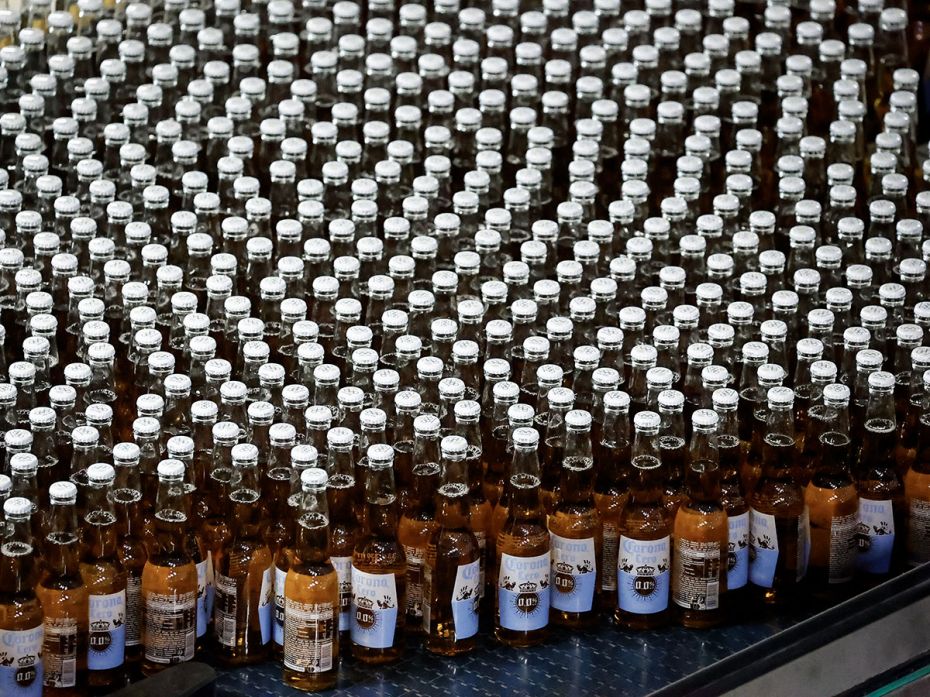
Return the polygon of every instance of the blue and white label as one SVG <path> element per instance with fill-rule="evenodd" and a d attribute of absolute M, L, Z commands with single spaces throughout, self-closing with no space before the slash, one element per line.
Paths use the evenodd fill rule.
<path fill-rule="evenodd" d="M 287 572 L 275 566 L 273 571 L 274 573 L 274 601 L 273 624 L 273 641 L 279 646 L 283 646 L 284 642 L 284 630 L 285 598 L 284 591 Z"/>
<path fill-rule="evenodd" d="M 126 595 L 125 590 L 110 594 L 89 596 L 89 627 L 87 663 L 89 670 L 106 670 L 115 668 L 123 664 L 125 655 L 126 633 Z"/>
<path fill-rule="evenodd" d="M 562 611 L 575 613 L 586 612 L 592 609 L 597 574 L 594 538 L 574 539 L 562 537 L 550 532 L 551 540 L 550 596 L 552 608 Z"/>
<path fill-rule="evenodd" d="M 799 518 L 798 525 L 798 552 L 796 578 L 796 583 L 806 578 L 811 548 L 811 542 L 809 512 L 807 505 L 805 505 L 802 514 Z"/>
<path fill-rule="evenodd" d="M 271 565 L 263 571 L 259 597 L 258 613 L 260 628 L 262 646 L 271 641 L 274 621 L 275 593 L 275 579 L 274 575 L 275 567 Z"/>
<path fill-rule="evenodd" d="M 457 567 L 456 578 L 452 598 L 452 610 L 454 625 L 455 641 L 467 639 L 475 635 L 478 631 L 479 619 L 478 611 L 479 607 L 481 584 L 481 576 L 480 561 L 476 560 L 468 564 L 464 564 Z M 425 612 L 423 620 L 427 619 Z M 426 624 L 427 631 L 430 629 Z"/>
<path fill-rule="evenodd" d="M 749 536 L 750 528 L 749 513 L 745 512 L 738 515 L 728 517 L 728 550 L 727 573 L 727 590 L 735 590 L 743 587 L 748 583 L 749 573 Z"/>
<path fill-rule="evenodd" d="M 618 605 L 621 610 L 636 614 L 652 614 L 664 611 L 668 607 L 670 587 L 670 536 L 654 540 L 637 540 L 621 535 L 618 554 Z"/>
<path fill-rule="evenodd" d="M 331 557 L 330 560 L 336 571 L 339 589 L 339 606 L 338 610 L 339 618 L 339 632 L 349 631 L 351 626 L 352 606 L 352 556 L 346 556 L 344 557 Z"/>
<path fill-rule="evenodd" d="M 750 579 L 753 584 L 763 588 L 772 588 L 778 560 L 779 548 L 778 537 L 774 515 L 763 513 L 751 508 L 750 513 L 750 534 L 749 541 Z M 799 548 L 801 543 L 799 539 Z"/>
<path fill-rule="evenodd" d="M 212 612 L 213 586 L 213 574 L 209 553 L 207 558 L 196 564 L 198 589 L 197 590 L 197 599 L 196 636 L 199 638 L 205 635 Z"/>
<path fill-rule="evenodd" d="M 524 632 L 540 629 L 548 625 L 550 601 L 550 552 L 533 557 L 518 557 L 502 553 L 498 577 L 498 599 L 500 618 L 500 626 L 506 629 Z"/>
<path fill-rule="evenodd" d="M 393 646 L 398 612 L 398 602 L 395 577 L 392 573 L 382 574 L 373 574 L 361 571 L 353 565 L 351 569 L 352 599 L 351 636 L 353 643 L 369 648 L 381 649 Z"/>
<path fill-rule="evenodd" d="M 857 530 L 858 551 L 857 568 L 869 574 L 885 574 L 890 571 L 892 555 L 896 533 L 893 512 L 893 504 L 891 500 L 874 500 L 859 498 L 859 522 Z"/>
<path fill-rule="evenodd" d="M 0 630 L 0 695 L 12 697 L 41 697 L 43 688 L 43 675 L 42 648 L 44 637 L 44 626 L 40 625 L 32 629 L 19 631 Z"/>

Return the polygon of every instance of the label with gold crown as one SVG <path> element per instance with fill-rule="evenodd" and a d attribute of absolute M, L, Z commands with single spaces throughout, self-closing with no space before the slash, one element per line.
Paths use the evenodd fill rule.
<path fill-rule="evenodd" d="M 125 590 L 110 594 L 89 596 L 88 670 L 106 670 L 118 667 L 124 662 L 126 629 L 125 625 L 126 615 L 126 597 Z"/>
<path fill-rule="evenodd" d="M 503 628 L 518 631 L 530 631 L 543 628 L 548 624 L 550 599 L 550 553 L 547 553 L 533 557 L 518 557 L 503 553 L 501 559 L 498 580 L 498 597 L 500 612 L 500 624 Z"/>
<path fill-rule="evenodd" d="M 352 566 L 352 598 L 351 637 L 353 642 L 368 648 L 388 648 L 393 645 L 397 618 L 398 604 L 395 579 L 393 573 L 381 574 L 373 574 L 362 571 Z"/>
<path fill-rule="evenodd" d="M 17 631 L 0 629 L 0 693 L 5 697 L 41 697 L 43 688 L 42 646 L 44 638 L 43 624 L 32 629 Z"/>
<path fill-rule="evenodd" d="M 637 614 L 652 614 L 664 611 L 668 607 L 670 584 L 670 540 L 668 536 L 655 540 L 638 540 L 621 535 L 618 557 L 618 603 L 621 610 Z"/>

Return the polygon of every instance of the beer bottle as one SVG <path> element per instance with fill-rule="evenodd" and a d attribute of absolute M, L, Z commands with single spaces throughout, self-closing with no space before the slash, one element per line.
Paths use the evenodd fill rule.
<path fill-rule="evenodd" d="M 599 574 L 602 567 L 602 524 L 593 497 L 595 469 L 590 440 L 591 414 L 583 410 L 572 410 L 565 415 L 566 437 L 558 499 L 554 511 L 548 518 L 551 549 L 550 596 L 551 604 L 550 619 L 555 624 L 572 628 L 589 627 L 596 621 L 600 598 Z"/>
<path fill-rule="evenodd" d="M 477 401 L 463 399 L 457 402 L 454 407 L 455 421 L 455 434 L 464 438 L 467 444 L 465 460 L 469 490 L 468 498 L 469 502 L 468 529 L 475 535 L 479 549 L 479 561 L 480 581 L 478 589 L 479 598 L 483 598 L 485 594 L 486 571 L 488 548 L 488 536 L 491 528 L 492 506 L 484 494 L 482 483 L 482 442 L 480 425 L 480 406 Z"/>
<path fill-rule="evenodd" d="M 661 626 L 669 621 L 669 604 L 671 553 L 671 520 L 662 499 L 665 482 L 658 441 L 661 418 L 657 412 L 641 411 L 634 416 L 634 439 L 631 458 L 632 470 L 629 497 L 621 513 L 617 579 L 617 601 L 614 617 L 621 626 L 628 629 L 649 629 Z"/>
<path fill-rule="evenodd" d="M 88 655 L 88 685 L 91 690 L 111 689 L 122 686 L 126 678 L 124 667 L 127 612 L 126 597 L 127 577 L 119 556 L 117 519 L 111 494 L 116 475 L 114 468 L 107 463 L 96 463 L 88 467 L 88 507 L 84 516 L 83 539 L 80 569 L 88 594 L 89 620 Z"/>
<path fill-rule="evenodd" d="M 730 608 L 739 607 L 748 584 L 749 566 L 749 506 L 743 489 L 739 471 L 740 461 L 740 446 L 737 421 L 738 415 L 739 394 L 731 388 L 718 388 L 712 394 L 713 406 L 719 418 L 714 440 L 719 456 L 721 484 L 721 502 L 727 514 L 728 525 L 727 602 Z"/>
<path fill-rule="evenodd" d="M 697 409 L 692 416 L 692 433 L 686 472 L 686 498 L 678 509 L 674 522 L 675 549 L 673 554 L 672 597 L 679 607 L 682 625 L 691 628 L 705 628 L 717 625 L 724 619 L 724 608 L 721 601 L 726 592 L 729 531 L 726 512 L 721 501 L 719 454 L 714 439 L 719 417 L 713 410 Z"/>
<path fill-rule="evenodd" d="M 522 647 L 538 644 L 547 638 L 550 601 L 550 539 L 540 495 L 541 482 L 536 454 L 539 442 L 539 434 L 534 428 L 520 427 L 513 432 L 514 461 L 509 479 L 510 499 L 507 517 L 501 528 L 496 540 L 497 602 L 495 617 L 495 637 L 506 645 Z"/>
<path fill-rule="evenodd" d="M 25 498 L 13 496 L 4 501 L 5 534 L 0 545 L 0 643 L 3 659 L 0 663 L 0 682 L 4 687 L 4 694 L 13 697 L 42 697 L 44 678 L 43 652 L 44 636 L 43 608 L 36 592 L 36 557 L 31 526 L 32 502 Z"/>
<path fill-rule="evenodd" d="M 601 605 L 613 609 L 616 603 L 617 583 L 617 561 L 620 515 L 628 497 L 630 470 L 631 448 L 629 412 L 630 398 L 626 392 L 612 390 L 603 395 L 604 423 L 600 444 L 595 444 L 595 468 L 594 503 L 601 521 L 602 530 L 599 597 Z"/>
<path fill-rule="evenodd" d="M 856 560 L 856 568 L 868 583 L 872 583 L 903 567 L 904 555 L 908 534 L 908 508 L 904 482 L 898 472 L 897 451 L 893 452 L 888 449 L 888 422 L 895 420 L 892 396 L 887 387 L 888 379 L 886 375 L 876 379 L 880 386 L 871 389 L 866 414 L 872 414 L 872 423 L 866 417 L 865 442 L 854 472 L 859 500 L 859 516 L 857 534 L 859 553 Z M 921 378 L 923 388 L 920 394 L 911 396 L 911 402 L 921 404 L 917 417 L 915 450 L 908 473 L 914 470 L 918 455 L 927 461 L 926 447 L 919 447 L 927 442 L 927 425 L 930 421 L 923 406 L 926 391 L 930 390 L 930 371 L 925 371 Z"/>
<path fill-rule="evenodd" d="M 352 558 L 352 602 L 351 633 L 353 657 L 364 663 L 381 664 L 399 659 L 404 651 L 406 612 L 406 560 L 402 545 L 397 541 L 398 507 L 393 478 L 393 450 L 389 445 L 377 444 L 368 449 L 368 477 L 366 481 L 366 513 L 362 532 L 356 543 Z"/>
<path fill-rule="evenodd" d="M 793 390 L 783 387 L 771 387 L 768 392 L 768 413 L 763 441 L 763 459 L 761 476 L 750 497 L 750 582 L 760 590 L 765 604 L 780 603 L 793 593 L 806 574 L 809 551 L 809 532 L 808 513 L 801 488 L 794 476 L 796 448 L 793 408 Z"/>
<path fill-rule="evenodd" d="M 240 443 L 231 448 L 232 470 L 229 488 L 231 538 L 219 564 L 215 567 L 214 628 L 217 643 L 216 654 L 224 664 L 239 665 L 260 661 L 265 657 L 271 639 L 273 603 L 272 555 L 263 537 L 258 466 L 258 448 L 250 443 Z"/>
<path fill-rule="evenodd" d="M 836 383 L 823 387 L 823 404 L 807 404 L 808 420 L 824 424 L 819 433 L 819 458 L 804 494 L 810 521 L 810 555 L 808 575 L 817 592 L 834 591 L 843 584 L 848 584 L 853 578 L 858 548 L 857 536 L 859 501 L 849 464 L 851 447 L 848 410 L 850 391 L 847 386 Z M 877 414 L 867 415 L 865 432 L 869 434 L 869 418 L 880 418 Z"/>
<path fill-rule="evenodd" d="M 44 669 L 44 684 L 48 693 L 75 695 L 81 694 L 86 681 L 88 624 L 88 591 L 80 571 L 80 543 L 76 515 L 77 486 L 70 482 L 54 482 L 49 490 L 51 508 L 44 546 L 44 562 L 36 593 L 44 614 L 45 632 L 42 654 Z"/>
<path fill-rule="evenodd" d="M 670 520 L 674 520 L 678 507 L 685 498 L 684 483 L 687 454 L 687 448 L 683 418 L 683 412 L 685 400 L 683 394 L 676 390 L 664 390 L 659 393 L 657 401 L 658 411 L 662 420 L 658 441 L 663 468 L 666 478 L 663 500 L 668 511 Z"/>
<path fill-rule="evenodd" d="M 172 664 L 193 660 L 194 656 L 197 626 L 198 573 L 185 540 L 185 529 L 190 517 L 189 504 L 185 489 L 183 463 L 175 460 L 163 460 L 157 466 L 158 488 L 154 517 L 155 544 L 143 570 L 142 585 L 144 657 L 142 667 L 143 674 L 150 675 Z"/>
<path fill-rule="evenodd" d="M 423 623 L 423 567 L 428 544 L 437 528 L 435 495 L 440 480 L 439 447 L 440 420 L 432 414 L 422 414 L 414 420 L 415 439 L 413 457 L 413 485 L 408 508 L 400 517 L 397 532 L 397 540 L 403 547 L 407 565 L 406 578 L 406 619 L 408 631 L 418 633 L 425 630 Z"/>
<path fill-rule="evenodd" d="M 338 459 L 335 463 L 328 463 L 329 477 L 327 484 L 327 499 L 329 526 L 329 558 L 337 573 L 339 588 L 339 631 L 344 642 L 348 641 L 351 626 L 352 596 L 352 557 L 361 533 L 355 506 L 356 480 L 350 457 Z M 337 429 L 350 433 L 347 429 Z"/>
<path fill-rule="evenodd" d="M 469 499 L 468 442 L 460 435 L 445 436 L 441 441 L 442 479 L 437 494 L 436 528 L 429 541 L 425 561 L 423 591 L 423 625 L 427 635 L 427 650 L 443 655 L 457 655 L 471 651 L 476 647 L 482 584 L 480 563 L 481 549 L 475 535 L 469 527 L 470 503 Z"/>
<path fill-rule="evenodd" d="M 148 556 L 142 526 L 142 495 L 139 468 L 139 448 L 135 443 L 124 442 L 115 444 L 113 450 L 115 478 L 111 494 L 116 520 L 119 561 L 126 575 L 125 661 L 132 678 L 139 669 L 142 656 L 142 642 L 143 612 L 141 597 L 141 584 L 144 567 Z"/>
<path fill-rule="evenodd" d="M 930 559 L 930 409 L 926 405 L 930 403 L 930 381 L 926 372 L 924 378 L 924 387 L 929 396 L 925 397 L 925 406 L 920 418 L 917 453 L 914 460 L 903 479 L 907 510 L 907 522 L 906 545 L 907 562 L 909 566 L 916 566 Z M 891 403 L 890 395 L 885 401 Z M 891 407 L 893 413 L 893 403 Z"/>
<path fill-rule="evenodd" d="M 284 680 L 286 684 L 302 690 L 322 690 L 333 686 L 336 682 L 339 657 L 339 580 L 335 569 L 329 560 L 329 525 L 326 472 L 320 468 L 310 467 L 302 471 L 300 476 L 302 493 L 296 529 L 293 559 L 287 573 L 284 590 Z"/>

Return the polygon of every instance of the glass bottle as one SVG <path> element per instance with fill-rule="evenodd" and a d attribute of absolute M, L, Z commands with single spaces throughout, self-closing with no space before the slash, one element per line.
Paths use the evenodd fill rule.
<path fill-rule="evenodd" d="M 794 428 L 793 405 L 794 393 L 789 387 L 771 387 L 768 392 L 768 412 L 763 440 L 763 459 L 761 476 L 750 497 L 750 581 L 760 592 L 764 602 L 770 604 L 783 602 L 793 593 L 806 574 L 810 543 L 808 512 L 800 485 L 795 478 L 796 441 Z"/>
<path fill-rule="evenodd" d="M 661 417 L 654 411 L 641 411 L 634 416 L 634 440 L 631 459 L 632 469 L 629 497 L 621 513 L 617 581 L 617 603 L 613 617 L 621 627 L 631 629 L 650 629 L 666 624 L 670 616 L 669 600 L 671 561 L 671 518 L 661 499 L 665 480 L 658 442 Z"/>
<path fill-rule="evenodd" d="M 122 686 L 126 680 L 125 663 L 127 606 L 126 601 L 127 575 L 123 568 L 119 553 L 119 533 L 112 492 L 116 474 L 113 466 L 105 463 L 96 463 L 87 468 L 88 486 L 88 500 L 83 522 L 80 573 L 88 592 L 89 626 L 87 667 L 89 689 L 112 689 Z"/>
<path fill-rule="evenodd" d="M 217 657 L 226 665 L 240 665 L 260 661 L 265 657 L 271 641 L 273 605 L 274 598 L 272 554 L 262 535 L 263 521 L 260 500 L 261 490 L 258 467 L 258 448 L 250 443 L 239 443 L 231 449 L 232 470 L 229 488 L 230 539 L 220 561 L 215 565 L 213 611 Z"/>
<path fill-rule="evenodd" d="M 543 642 L 548 634 L 550 582 L 550 536 L 545 523 L 545 515 L 540 498 L 540 481 L 538 460 L 535 456 L 539 441 L 539 434 L 534 428 L 520 427 L 513 432 L 514 463 L 509 482 L 511 494 L 507 516 L 496 539 L 496 567 L 498 575 L 495 620 L 495 636 L 501 642 L 511 646 L 529 646 Z M 518 466 L 518 458 L 527 466 Z"/>
<path fill-rule="evenodd" d="M 399 659 L 403 655 L 406 617 L 406 560 L 402 545 L 397 541 L 398 507 L 393 475 L 393 449 L 388 445 L 374 444 L 367 451 L 368 471 L 363 529 L 356 543 L 352 558 L 352 613 L 350 617 L 353 658 L 367 664 L 385 664 Z"/>
<path fill-rule="evenodd" d="M 158 493 L 155 505 L 154 523 L 156 540 L 144 569 L 141 588 L 144 620 L 143 639 L 144 654 L 142 668 L 143 675 L 151 675 L 172 664 L 194 659 L 197 626 L 198 580 L 197 569 L 185 543 L 185 528 L 191 515 L 184 485 L 184 464 L 175 460 L 164 460 L 157 465 Z"/>
<path fill-rule="evenodd" d="M 557 625 L 572 628 L 589 627 L 596 621 L 600 600 L 603 539 L 603 527 L 594 499 L 595 468 L 590 439 L 591 414 L 584 410 L 572 410 L 566 414 L 566 438 L 559 490 L 559 496 L 553 512 L 548 519 L 551 549 L 550 596 L 551 603 L 550 620 Z"/>
<path fill-rule="evenodd" d="M 426 629 L 423 620 L 423 576 L 425 559 L 429 543 L 437 529 L 436 512 L 436 493 L 441 475 L 439 444 L 440 420 L 432 414 L 422 414 L 414 420 L 415 441 L 413 456 L 413 482 L 407 510 L 401 514 L 396 533 L 398 543 L 402 545 L 406 562 L 407 627 L 409 632 L 419 633 Z"/>
<path fill-rule="evenodd" d="M 321 690 L 334 686 L 337 676 L 339 657 L 339 578 L 329 558 L 330 546 L 326 472 L 320 468 L 310 467 L 301 472 L 301 501 L 296 528 L 293 560 L 288 570 L 284 590 L 284 680 L 287 685 L 304 690 Z"/>
<path fill-rule="evenodd" d="M 7 499 L 3 504 L 6 531 L 0 550 L 0 640 L 4 647 L 11 647 L 0 667 L 3 684 L 9 686 L 10 694 L 19 697 L 42 697 L 44 681 L 44 663 L 41 657 L 44 643 L 44 612 L 36 590 L 37 561 L 31 525 L 32 502 L 26 498 L 15 496 Z"/>
<path fill-rule="evenodd" d="M 442 480 L 437 492 L 436 528 L 428 544 L 423 574 L 423 625 L 427 635 L 427 650 L 443 655 L 459 655 L 476 649 L 479 615 L 479 606 L 482 595 L 481 549 L 469 522 L 471 505 L 469 500 L 468 443 L 462 436 L 452 435 L 443 438 L 440 445 L 441 452 Z"/>
<path fill-rule="evenodd" d="M 44 686 L 49 694 L 80 694 L 86 684 L 88 625 L 88 591 L 80 570 L 80 542 L 76 514 L 77 488 L 72 482 L 54 482 L 49 489 L 50 509 L 44 545 L 44 561 L 36 589 L 36 593 L 44 614 L 45 634 L 42 655 L 44 670 Z"/>
<path fill-rule="evenodd" d="M 851 444 L 849 433 L 848 405 L 850 392 L 848 387 L 837 383 L 823 387 L 823 404 L 808 406 L 809 419 L 825 424 L 819 434 L 819 457 L 811 478 L 805 489 L 805 502 L 809 510 L 811 543 L 810 560 L 808 570 L 810 581 L 820 593 L 827 591 L 833 593 L 852 580 L 858 551 L 857 532 L 859 503 L 853 477 L 849 467 Z"/>
<path fill-rule="evenodd" d="M 729 552 L 729 530 L 726 511 L 721 500 L 719 453 L 714 439 L 720 417 L 713 410 L 699 409 L 692 416 L 692 434 L 685 477 L 686 483 L 686 498 L 678 509 L 674 521 L 674 545 L 671 596 L 679 609 L 682 624 L 689 628 L 705 628 L 717 625 L 725 618 L 725 607 L 721 600 L 726 597 L 727 563 Z"/>

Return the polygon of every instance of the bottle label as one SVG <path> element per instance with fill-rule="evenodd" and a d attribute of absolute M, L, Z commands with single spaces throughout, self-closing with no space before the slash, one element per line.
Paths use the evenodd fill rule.
<path fill-rule="evenodd" d="M 858 512 L 844 516 L 834 517 L 831 522 L 830 556 L 829 561 L 828 582 L 832 584 L 849 582 L 853 577 L 858 549 L 857 537 Z"/>
<path fill-rule="evenodd" d="M 474 562 L 457 566 L 456 578 L 452 596 L 452 610 L 454 625 L 455 641 L 467 639 L 477 634 L 479 620 L 478 611 L 480 599 L 481 579 L 480 561 L 476 559 Z M 423 619 L 427 621 L 426 612 Z"/>
<path fill-rule="evenodd" d="M 142 617 L 141 576 L 128 575 L 126 593 L 126 617 L 125 646 L 136 646 L 142 643 Z"/>
<path fill-rule="evenodd" d="M 237 586 L 235 579 L 218 573 L 215 575 L 214 630 L 217 640 L 223 646 L 232 647 L 236 645 Z"/>
<path fill-rule="evenodd" d="M 809 510 L 806 504 L 798 522 L 797 568 L 796 575 L 796 582 L 799 582 L 806 577 L 810 554 L 811 544 L 809 516 Z"/>
<path fill-rule="evenodd" d="M 486 565 L 487 547 L 487 531 L 474 531 L 479 550 L 479 567 L 480 578 L 478 588 L 478 597 L 483 598 L 485 594 Z"/>
<path fill-rule="evenodd" d="M 720 580 L 722 574 L 721 561 L 721 546 L 719 542 L 689 540 L 679 536 L 676 539 L 674 562 L 674 578 L 673 599 L 676 604 L 684 608 L 699 611 L 715 610 L 719 608 Z"/>
<path fill-rule="evenodd" d="M 909 507 L 908 536 L 907 543 L 908 563 L 914 566 L 930 561 L 930 500 L 912 499 Z"/>
<path fill-rule="evenodd" d="M 77 645 L 78 628 L 76 618 L 67 617 L 59 618 L 45 618 L 45 633 L 42 657 L 44 664 L 44 686 L 57 688 L 74 687 L 76 683 Z"/>
<path fill-rule="evenodd" d="M 394 642 L 394 635 L 397 622 L 398 604 L 396 582 L 393 573 L 373 574 L 361 571 L 353 565 L 351 569 L 352 599 L 351 635 L 353 642 L 361 646 L 378 649 L 391 647 Z"/>
<path fill-rule="evenodd" d="M 88 670 L 106 670 L 118 667 L 123 664 L 125 656 L 126 620 L 126 595 L 124 590 L 116 593 L 101 595 L 89 595 L 89 604 Z"/>
<path fill-rule="evenodd" d="M 552 591 L 550 595 L 552 607 L 561 611 L 578 613 L 592 610 L 597 575 L 596 570 L 595 538 L 573 539 L 550 533 L 551 539 L 551 555 L 550 584 Z"/>
<path fill-rule="evenodd" d="M 895 530 L 892 500 L 881 500 L 881 501 L 859 498 L 859 523 L 857 529 L 858 554 L 857 567 L 868 574 L 887 574 L 890 570 L 895 534 Z"/>
<path fill-rule="evenodd" d="M 170 664 L 192 660 L 194 655 L 197 621 L 197 604 L 198 598 L 195 591 L 176 595 L 150 593 L 145 596 L 145 637 L 144 648 L 146 660 L 160 664 Z"/>
<path fill-rule="evenodd" d="M 749 539 L 750 549 L 749 555 L 750 561 L 750 579 L 753 584 L 765 588 L 773 587 L 779 552 L 777 531 L 774 515 L 760 512 L 750 507 L 750 535 Z M 799 540 L 799 551 L 801 545 Z"/>
<path fill-rule="evenodd" d="M 616 593 L 617 585 L 617 577 L 619 538 L 619 527 L 614 521 L 604 523 L 603 527 L 602 548 L 602 567 L 601 590 L 612 594 Z"/>
<path fill-rule="evenodd" d="M 430 631 L 431 609 L 432 579 L 432 571 L 428 563 L 423 565 L 423 583 L 422 626 L 423 629 L 428 635 Z"/>
<path fill-rule="evenodd" d="M 421 618 L 423 613 L 422 607 L 423 603 L 423 572 L 426 549 L 417 547 L 404 545 L 407 566 L 406 571 L 407 598 L 406 609 L 407 615 L 416 618 Z"/>
<path fill-rule="evenodd" d="M 208 585 L 208 580 L 212 581 L 213 574 L 210 552 L 207 558 L 196 564 L 197 578 L 198 587 L 196 608 L 197 612 L 196 621 L 196 633 L 197 639 L 205 635 L 209 621 L 214 591 L 214 585 L 211 581 Z"/>
<path fill-rule="evenodd" d="M 40 625 L 30 630 L 0 630 L 0 694 L 11 697 L 41 697 L 43 689 L 43 665 L 42 654 L 44 638 L 44 626 Z"/>
<path fill-rule="evenodd" d="M 748 583 L 749 571 L 749 532 L 750 524 L 748 511 L 738 515 L 728 517 L 728 550 L 727 573 L 727 590 L 735 590 L 743 587 Z"/>
<path fill-rule="evenodd" d="M 284 631 L 285 601 L 284 590 L 287 573 L 276 566 L 274 568 L 274 614 L 273 637 L 275 644 L 280 646 L 284 644 Z"/>
<path fill-rule="evenodd" d="M 501 628 L 524 632 L 540 629 L 548 625 L 550 600 L 550 552 L 533 557 L 520 557 L 502 553 L 498 578 L 498 599 Z"/>
<path fill-rule="evenodd" d="M 274 566 L 269 566 L 262 573 L 262 578 L 259 596 L 258 615 L 262 646 L 268 644 L 272 638 L 274 619 L 274 606 L 275 602 L 274 593 Z"/>
<path fill-rule="evenodd" d="M 652 614 L 664 611 L 668 606 L 670 583 L 670 536 L 654 540 L 637 540 L 621 535 L 619 544 L 618 561 L 618 604 L 621 610 L 636 614 Z"/>
<path fill-rule="evenodd" d="M 215 591 L 214 587 L 215 569 L 212 557 L 212 551 L 208 550 L 206 562 L 206 581 L 205 585 L 206 601 L 206 608 L 205 612 L 208 620 L 212 617 Z"/>
<path fill-rule="evenodd" d="M 351 626 L 352 604 L 352 556 L 344 557 L 331 557 L 330 560 L 336 570 L 339 589 L 339 632 L 349 631 Z"/>
<path fill-rule="evenodd" d="M 286 597 L 284 611 L 286 619 L 283 623 L 284 627 L 284 664 L 287 669 L 302 673 L 322 673 L 333 669 L 336 637 L 336 610 L 332 603 L 301 603 Z"/>

